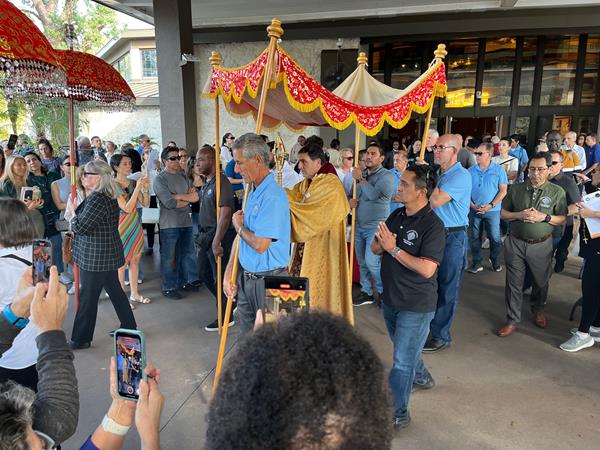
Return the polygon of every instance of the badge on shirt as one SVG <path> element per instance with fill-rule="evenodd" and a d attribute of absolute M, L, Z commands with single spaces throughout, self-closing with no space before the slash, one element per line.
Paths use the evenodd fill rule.
<path fill-rule="evenodd" d="M 551 198 L 546 196 L 545 196 L 540 199 L 540 205 L 545 208 L 549 208 L 551 204 Z"/>
<path fill-rule="evenodd" d="M 414 241 L 418 238 L 418 233 L 414 230 L 410 230 L 406 233 L 406 237 L 403 240 L 403 242 L 407 245 L 411 246 L 414 245 Z"/>

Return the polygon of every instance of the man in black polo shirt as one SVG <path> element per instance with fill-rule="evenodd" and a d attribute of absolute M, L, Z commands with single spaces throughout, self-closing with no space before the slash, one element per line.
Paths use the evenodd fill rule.
<path fill-rule="evenodd" d="M 436 186 L 436 177 L 432 167 L 421 165 L 416 165 L 406 169 L 401 177 L 398 189 L 399 200 L 405 206 L 394 211 L 385 222 L 379 224 L 371 248 L 374 253 L 382 256 L 381 272 L 383 287 L 383 307 L 384 319 L 394 346 L 393 366 L 389 378 L 394 398 L 394 425 L 396 429 L 405 428 L 410 422 L 408 403 L 412 389 L 428 389 L 434 386 L 434 380 L 423 364 L 421 353 L 428 335 L 430 323 L 435 314 L 437 303 L 437 271 L 444 254 L 445 242 L 445 231 L 443 223 L 429 206 L 429 197 Z"/>
<path fill-rule="evenodd" d="M 225 174 L 220 173 L 220 215 L 218 224 L 216 214 L 216 178 L 215 149 L 209 146 L 204 146 L 197 153 L 195 164 L 198 170 L 205 178 L 205 183 L 199 190 L 199 232 L 196 242 L 198 246 L 198 261 L 200 276 L 212 294 L 217 298 L 217 269 L 216 256 L 222 256 L 221 271 L 222 277 L 229 259 L 232 245 L 236 235 L 231 220 L 234 208 L 234 197 L 232 185 Z M 218 319 L 204 327 L 206 331 L 218 331 Z M 222 317 L 224 317 L 226 301 L 222 301 Z M 234 324 L 233 314 L 229 324 L 230 328 Z"/>

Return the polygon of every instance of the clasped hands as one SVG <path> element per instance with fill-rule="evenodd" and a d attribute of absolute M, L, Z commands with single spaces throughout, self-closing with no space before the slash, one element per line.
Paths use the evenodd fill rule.
<path fill-rule="evenodd" d="M 375 237 L 381 246 L 386 252 L 390 252 L 397 246 L 396 242 L 397 234 L 391 232 L 387 226 L 384 222 L 380 222 L 377 227 L 377 230 L 375 234 Z"/>
<path fill-rule="evenodd" d="M 546 217 L 546 214 L 537 210 L 534 208 L 529 208 L 520 212 L 520 221 L 527 223 L 539 223 L 544 221 Z"/>

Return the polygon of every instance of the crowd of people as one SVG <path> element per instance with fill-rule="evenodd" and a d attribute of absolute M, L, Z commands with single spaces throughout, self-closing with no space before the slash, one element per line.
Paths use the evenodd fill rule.
<path fill-rule="evenodd" d="M 152 302 L 140 292 L 145 230 L 148 255 L 153 253 L 155 225 L 143 222 L 143 209 L 157 207 L 162 296 L 173 302 L 198 291 L 203 283 L 216 299 L 221 276 L 225 296 L 235 299 L 229 327 L 238 324 L 243 341 L 227 363 L 208 416 L 207 448 L 339 448 L 352 441 L 352 448 L 389 448 L 392 430 L 410 425 L 409 403 L 412 391 L 434 388 L 435 380 L 422 361 L 421 352 L 437 353 L 449 347 L 464 273 L 475 276 L 484 270 L 482 248 L 489 248 L 489 270 L 505 273 L 505 321 L 496 334 L 504 338 L 515 332 L 522 317 L 523 292 L 531 288 L 531 318 L 537 327 L 547 327 L 544 311 L 551 274 L 562 271 L 575 235 L 580 235 L 580 254 L 585 260 L 582 281 L 583 303 L 580 325 L 559 348 L 572 353 L 600 342 L 600 299 L 596 275 L 600 266 L 600 239 L 592 239 L 584 219 L 600 217 L 582 201 L 582 194 L 594 192 L 600 184 L 600 148 L 596 134 L 585 135 L 585 149 L 577 144 L 578 135 L 550 130 L 529 155 L 518 136 L 466 137 L 429 130 L 427 141 L 392 140 L 390 148 L 372 140 L 357 153 L 334 139 L 327 148 L 319 136 L 299 137 L 281 168 L 275 163 L 275 145 L 266 135 L 225 133 L 219 149 L 206 144 L 193 154 L 171 142 L 159 153 L 147 135 L 140 136 L 138 148 L 82 136 L 77 139 L 77 199 L 70 198 L 70 158 L 55 158 L 51 143 L 41 138 L 37 150 L 5 151 L 0 186 L 0 302 L 0 383 L 0 409 L 14 411 L 15 425 L 2 426 L 1 442 L 28 442 L 61 443 L 75 431 L 79 403 L 72 351 L 92 346 L 99 299 L 103 289 L 112 302 L 122 328 L 137 329 L 134 307 Z M 111 408 L 82 448 L 118 448 L 134 420 L 145 448 L 158 448 L 163 397 L 158 387 L 159 369 L 147 366 L 138 405 L 116 396 L 116 378 L 111 369 Z M 310 280 L 310 311 L 263 325 L 264 277 L 274 275 L 303 276 Z M 354 308 L 373 303 L 380 305 L 393 348 L 388 390 L 384 386 L 382 365 L 369 345 L 353 332 Z M 50 283 L 31 286 L 31 241 L 42 236 L 54 244 Z M 80 273 L 79 301 L 70 342 L 62 331 L 73 262 Z M 360 291 L 352 296 L 347 232 L 352 214 L 356 222 L 354 247 L 360 274 Z M 63 261 L 62 241 L 66 230 L 73 233 L 72 261 Z M 35 186 L 40 195 L 22 199 L 21 190 Z M 213 315 L 205 328 L 208 332 L 219 329 Z M 336 361 L 320 356 L 336 348 Z M 225 319 L 225 300 L 215 315 Z M 261 432 L 265 421 L 270 419 L 269 436 Z M 278 387 L 263 383 L 264 379 L 276 380 Z M 230 257 L 239 244 L 239 259 Z M 280 169 L 283 187 L 276 181 Z"/>

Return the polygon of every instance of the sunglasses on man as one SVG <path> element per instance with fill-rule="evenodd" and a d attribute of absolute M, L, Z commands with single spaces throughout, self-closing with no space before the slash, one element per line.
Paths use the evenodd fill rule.
<path fill-rule="evenodd" d="M 173 156 L 165 158 L 166 160 L 173 161 L 179 161 L 181 158 L 181 156 Z"/>

